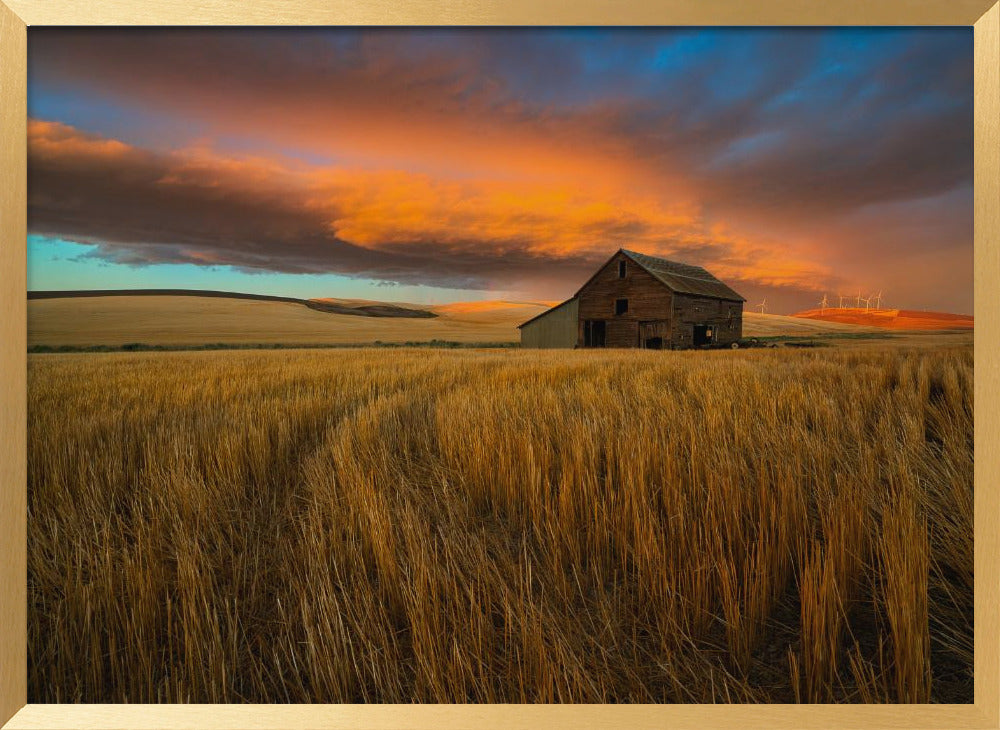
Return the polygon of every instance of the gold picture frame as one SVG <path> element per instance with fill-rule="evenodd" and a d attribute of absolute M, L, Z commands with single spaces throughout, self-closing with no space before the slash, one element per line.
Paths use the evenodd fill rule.
<path fill-rule="evenodd" d="M 0 375 L 0 725 L 6 728 L 240 728 L 303 727 L 374 728 L 605 728 L 720 727 L 813 728 L 829 727 L 1000 728 L 1000 491 L 993 480 L 1000 474 L 1000 346 L 1000 147 L 1000 4 L 993 0 L 836 0 L 804 3 L 800 0 L 627 0 L 623 4 L 596 0 L 538 3 L 527 0 L 394 0 L 363 4 L 320 0 L 205 0 L 201 2 L 122 0 L 0 0 Z M 975 89 L 974 255 L 975 319 L 975 703 L 971 705 L 792 706 L 788 705 L 664 706 L 522 705 L 27 705 L 26 628 L 26 73 L 27 25 L 221 25 L 957 25 L 974 27 Z"/>

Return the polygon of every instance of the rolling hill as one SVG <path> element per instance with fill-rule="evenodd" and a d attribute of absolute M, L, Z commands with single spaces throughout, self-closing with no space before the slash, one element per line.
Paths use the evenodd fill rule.
<path fill-rule="evenodd" d="M 439 307 L 341 299 L 309 300 L 275 299 L 252 296 L 225 296 L 184 293 L 131 293 L 126 294 L 30 297 L 28 304 L 28 346 L 119 346 L 130 343 L 157 345 L 254 344 L 352 344 L 382 342 L 428 342 L 435 339 L 458 342 L 516 342 L 520 338 L 516 325 L 548 308 L 544 303 L 447 304 Z"/>
<path fill-rule="evenodd" d="M 329 313 L 357 316 L 426 318 L 437 316 L 425 308 L 363 300 L 335 299 L 303 299 L 279 296 L 210 290 L 166 289 L 122 289 L 120 290 L 86 290 L 34 291 L 28 292 L 28 300 L 77 298 L 154 296 L 176 296 L 233 299 L 290 303 Z"/>
<path fill-rule="evenodd" d="M 973 316 L 937 312 L 899 309 L 867 310 L 859 308 L 828 308 L 824 310 L 814 309 L 796 313 L 794 317 L 833 323 L 840 323 L 873 328 L 916 331 L 965 330 L 973 329 Z"/>

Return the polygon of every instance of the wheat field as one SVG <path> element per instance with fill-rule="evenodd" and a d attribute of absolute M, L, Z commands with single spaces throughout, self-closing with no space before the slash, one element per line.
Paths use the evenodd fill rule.
<path fill-rule="evenodd" d="M 575 352 L 375 350 L 34 355 L 29 357 L 29 702 L 970 702 L 972 698 L 973 365 L 971 348 L 907 350 L 853 350 L 698 352 Z"/>

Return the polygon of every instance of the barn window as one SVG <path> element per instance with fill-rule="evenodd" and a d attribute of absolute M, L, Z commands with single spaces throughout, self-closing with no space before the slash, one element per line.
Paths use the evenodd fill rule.
<path fill-rule="evenodd" d="M 627 313 L 628 309 L 628 299 L 617 299 L 615 303 L 615 315 L 621 315 Z"/>
<path fill-rule="evenodd" d="M 618 275 L 619 279 L 624 279 L 626 275 L 626 260 L 620 260 L 618 267 Z"/>

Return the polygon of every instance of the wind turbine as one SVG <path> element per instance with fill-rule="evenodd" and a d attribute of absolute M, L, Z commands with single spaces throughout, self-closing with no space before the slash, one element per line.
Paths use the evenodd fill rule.
<path fill-rule="evenodd" d="M 838 294 L 839 300 L 839 308 L 844 309 L 843 305 L 844 295 L 840 294 Z"/>
<path fill-rule="evenodd" d="M 826 294 L 825 293 L 823 299 L 819 302 L 821 309 L 821 314 L 824 313 L 828 305 L 828 299 Z"/>
<path fill-rule="evenodd" d="M 870 295 L 869 297 L 865 298 L 859 296 L 859 300 L 864 302 L 865 304 L 865 309 L 866 313 L 869 311 L 871 299 L 874 298 Z"/>
<path fill-rule="evenodd" d="M 862 299 L 861 295 L 861 291 L 860 288 L 856 299 L 856 308 L 860 308 L 860 304 Z"/>
<path fill-rule="evenodd" d="M 876 310 L 880 310 L 881 309 L 881 305 L 882 291 L 880 290 L 877 295 L 875 295 L 876 304 L 875 306 Z"/>
<path fill-rule="evenodd" d="M 766 298 L 764 298 L 761 303 L 756 306 L 761 310 L 761 314 L 765 314 L 767 306 Z"/>

